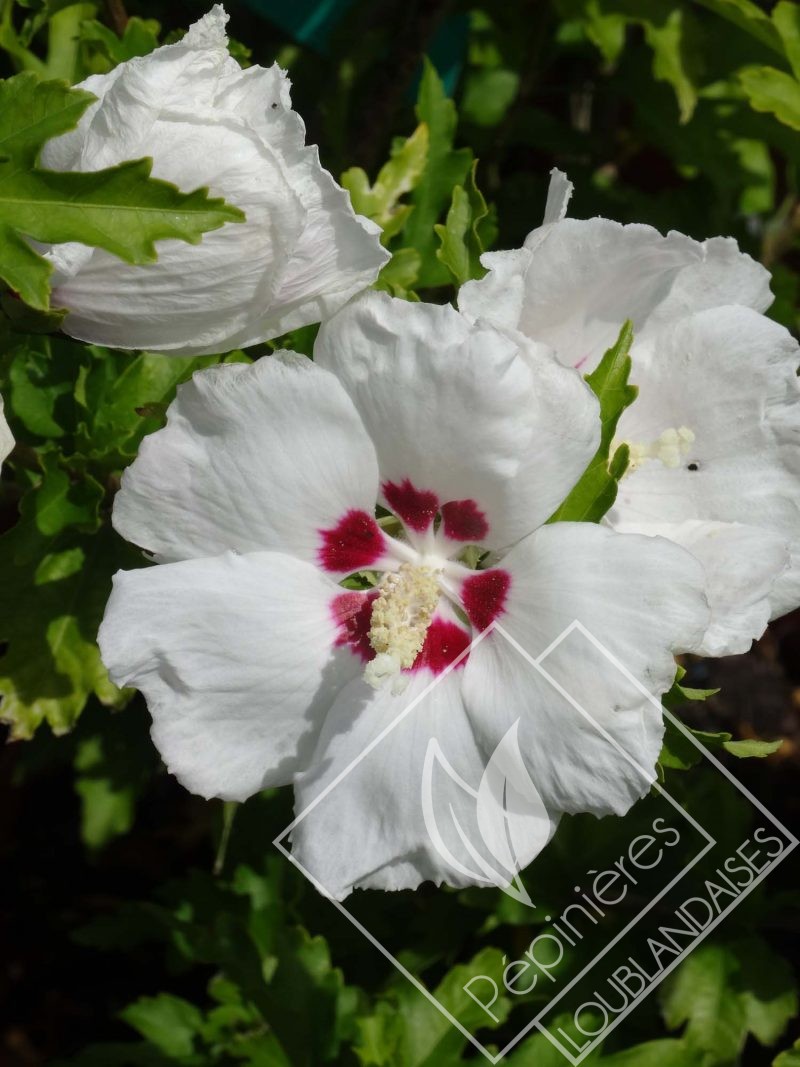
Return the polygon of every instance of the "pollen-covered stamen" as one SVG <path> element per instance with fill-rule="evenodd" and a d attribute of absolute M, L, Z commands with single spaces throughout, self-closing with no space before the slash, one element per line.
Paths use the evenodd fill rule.
<path fill-rule="evenodd" d="M 376 688 L 413 665 L 424 644 L 426 635 L 439 599 L 438 572 L 429 567 L 402 563 L 398 571 L 386 574 L 379 586 L 372 608 L 369 641 L 377 656 L 365 668 L 365 680 Z"/>
<path fill-rule="evenodd" d="M 689 451 L 695 440 L 695 433 L 687 427 L 682 426 L 678 428 L 671 427 L 665 430 L 658 439 L 647 444 L 631 442 L 622 442 L 628 444 L 630 456 L 627 474 L 639 468 L 646 459 L 654 459 L 659 461 L 667 468 L 674 469 L 680 466 L 683 458 Z"/>

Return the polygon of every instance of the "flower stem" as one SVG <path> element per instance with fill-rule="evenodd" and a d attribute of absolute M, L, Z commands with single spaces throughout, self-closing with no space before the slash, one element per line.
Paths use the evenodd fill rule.
<path fill-rule="evenodd" d="M 237 801 L 223 801 L 223 821 L 220 839 L 213 867 L 213 874 L 218 877 L 222 873 L 224 866 L 229 842 L 235 816 L 239 806 Z"/>

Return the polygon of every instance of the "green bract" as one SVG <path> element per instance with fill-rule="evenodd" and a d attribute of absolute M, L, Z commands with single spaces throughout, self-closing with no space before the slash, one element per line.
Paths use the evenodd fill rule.
<path fill-rule="evenodd" d="M 617 492 L 617 485 L 628 466 L 628 446 L 622 443 L 611 454 L 611 446 L 621 413 L 636 399 L 637 389 L 628 382 L 631 369 L 630 349 L 633 339 L 633 330 L 630 322 L 625 322 L 615 345 L 607 351 L 594 372 L 586 376 L 586 380 L 599 400 L 602 428 L 601 441 L 596 454 L 586 471 L 564 502 L 553 515 L 550 521 L 599 521 L 613 505 Z"/>

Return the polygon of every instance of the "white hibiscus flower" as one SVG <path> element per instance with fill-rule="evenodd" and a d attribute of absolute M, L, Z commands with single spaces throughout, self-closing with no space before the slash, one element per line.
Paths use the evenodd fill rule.
<path fill-rule="evenodd" d="M 674 231 L 665 236 L 646 225 L 623 225 L 604 219 L 576 220 L 564 218 L 572 186 L 561 172 L 554 171 L 543 225 L 529 235 L 522 249 L 485 255 L 486 277 L 462 286 L 458 307 L 471 318 L 485 317 L 553 347 L 562 363 L 589 373 L 615 339 L 625 318 L 634 321 L 633 378 L 640 398 L 621 416 L 617 441 L 630 443 L 632 462 L 607 521 L 617 529 L 662 535 L 690 549 L 705 565 L 712 622 L 697 651 L 716 656 L 745 651 L 771 619 L 800 606 L 800 393 L 798 344 L 785 329 L 762 315 L 771 302 L 768 272 L 724 237 L 698 242 Z"/>
<path fill-rule="evenodd" d="M 639 771 L 555 692 L 495 630 L 469 652 L 471 641 L 495 620 L 533 657 L 543 652 L 575 618 L 586 624 L 654 695 L 671 686 L 675 652 L 694 646 L 707 623 L 701 569 L 688 553 L 664 540 L 617 533 L 592 524 L 543 524 L 576 481 L 598 445 L 598 403 L 578 374 L 560 366 L 548 351 L 519 336 L 468 321 L 451 308 L 409 303 L 372 292 L 352 303 L 321 329 L 313 361 L 288 353 L 203 371 L 180 389 L 164 429 L 145 440 L 118 493 L 113 520 L 123 536 L 153 554 L 159 566 L 117 574 L 99 640 L 113 680 L 142 689 L 153 717 L 153 738 L 171 771 L 194 793 L 242 800 L 266 786 L 294 783 L 299 810 L 341 776 L 341 781 L 294 831 L 293 852 L 327 891 L 341 898 L 355 885 L 398 889 L 429 880 L 464 883 L 430 843 L 423 817 L 420 782 L 431 737 L 469 788 L 475 788 L 492 752 L 517 720 L 525 765 L 553 819 L 562 811 L 623 812 L 650 786 L 662 736 L 661 714 L 618 673 L 584 647 L 556 649 L 547 666 L 639 765 Z M 349 774 L 341 774 L 418 697 L 421 704 Z M 338 583 L 358 571 L 376 575 L 376 587 L 358 592 Z M 466 566 L 470 545 L 490 553 L 481 570 Z M 462 826 L 474 821 L 466 793 L 455 800 Z M 376 522 L 376 503 L 388 514 Z"/>
<path fill-rule="evenodd" d="M 150 55 L 120 64 L 108 74 L 92 76 L 80 85 L 100 98 L 86 112 L 75 130 L 46 144 L 42 157 L 43 165 L 58 170 L 92 171 L 144 156 L 153 157 L 153 176 L 173 182 L 185 192 L 203 185 L 245 212 L 246 220 L 205 234 L 199 247 L 172 239 L 159 242 L 157 263 L 132 267 L 104 251 L 77 244 L 58 245 L 48 254 L 56 268 L 52 304 L 68 310 L 63 329 L 75 338 L 105 345 L 198 355 L 249 346 L 298 327 L 323 320 L 372 283 L 387 258 L 374 224 L 353 212 L 348 196 L 320 165 L 316 147 L 305 147 L 305 127 L 291 107 L 287 74 L 277 66 L 243 69 L 228 55 L 224 9 L 218 5 L 191 27 L 180 43 L 159 48 Z"/>
<path fill-rule="evenodd" d="M 2 464 L 10 453 L 14 445 L 14 440 L 4 414 L 4 408 L 2 396 L 0 396 L 0 469 L 2 468 Z"/>

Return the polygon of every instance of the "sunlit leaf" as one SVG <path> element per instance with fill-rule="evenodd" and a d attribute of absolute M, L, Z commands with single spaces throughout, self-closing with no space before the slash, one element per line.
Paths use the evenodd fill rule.
<path fill-rule="evenodd" d="M 771 113 L 781 122 L 793 129 L 800 130 L 800 81 L 791 75 L 772 67 L 762 66 L 754 66 L 739 70 L 738 78 L 753 108 L 757 111 Z"/>

